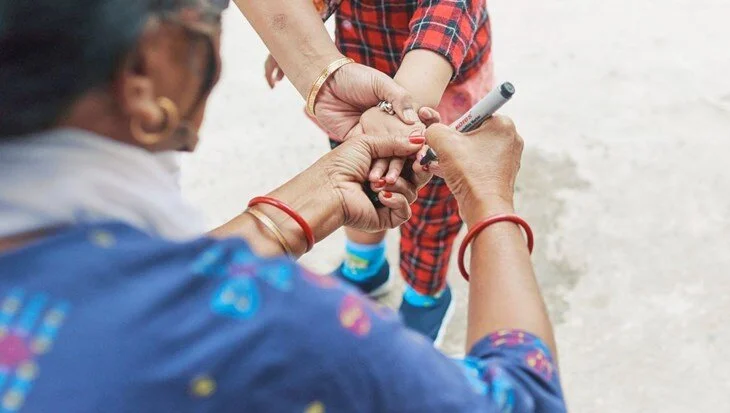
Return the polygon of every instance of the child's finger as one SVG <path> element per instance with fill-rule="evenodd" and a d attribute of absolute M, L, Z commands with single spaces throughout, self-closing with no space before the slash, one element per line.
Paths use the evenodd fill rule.
<path fill-rule="evenodd" d="M 438 168 L 438 162 L 432 162 L 428 164 L 421 165 L 421 161 L 424 156 L 429 148 L 428 146 L 424 146 L 417 155 L 415 160 L 412 165 L 413 175 L 411 178 L 412 180 L 419 189 L 423 186 L 430 181 L 433 176 L 434 172 L 434 165 Z"/>
<path fill-rule="evenodd" d="M 416 165 L 420 165 L 420 163 L 422 159 L 426 154 L 427 153 L 429 148 L 431 148 L 427 145 L 424 145 L 418 152 L 416 155 L 416 161 L 414 165 L 414 169 Z"/>
<path fill-rule="evenodd" d="M 422 160 L 426 155 L 430 148 L 428 145 L 424 145 L 419 151 L 416 156 L 412 169 L 416 172 L 429 172 L 430 167 L 430 163 L 422 164 Z"/>
<path fill-rule="evenodd" d="M 434 175 L 439 177 L 443 177 L 442 175 L 442 171 L 439 165 L 439 161 L 431 161 L 431 162 L 423 167 L 422 170 L 426 172 Z"/>
<path fill-rule="evenodd" d="M 389 228 L 394 228 L 404 223 L 410 219 L 412 212 L 409 204 L 406 198 L 403 194 L 386 191 L 383 191 L 378 194 L 379 199 L 385 208 L 380 208 L 378 211 L 381 221 L 387 224 Z"/>
<path fill-rule="evenodd" d="M 265 61 L 265 76 L 269 87 L 273 89 L 278 81 L 282 80 L 284 76 L 283 72 L 276 61 L 270 54 Z"/>
<path fill-rule="evenodd" d="M 270 62 L 268 59 L 265 64 L 265 76 L 268 86 L 273 89 L 274 85 L 273 76 L 272 78 L 273 72 L 273 71 L 271 67 L 270 66 Z"/>
<path fill-rule="evenodd" d="M 418 114 L 420 119 L 427 127 L 432 124 L 441 122 L 441 117 L 438 111 L 428 107 L 420 107 Z"/>
<path fill-rule="evenodd" d="M 389 159 L 377 159 L 373 164 L 369 176 L 369 181 L 374 183 L 382 179 L 388 167 Z"/>
<path fill-rule="evenodd" d="M 386 173 L 385 179 L 388 184 L 394 184 L 400 175 L 403 169 L 405 161 L 403 158 L 392 158 L 389 165 L 387 175 Z"/>
<path fill-rule="evenodd" d="M 380 190 L 384 191 L 401 194 L 405 197 L 409 204 L 412 204 L 417 199 L 419 187 L 416 183 L 410 180 L 400 176 L 394 184 L 389 184 Z"/>
<path fill-rule="evenodd" d="M 276 81 L 278 82 L 282 80 L 286 75 L 282 69 L 281 71 L 281 66 L 280 68 L 278 62 L 276 65 Z"/>

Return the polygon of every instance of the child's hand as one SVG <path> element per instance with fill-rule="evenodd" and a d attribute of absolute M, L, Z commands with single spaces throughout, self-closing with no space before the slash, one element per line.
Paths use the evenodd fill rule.
<path fill-rule="evenodd" d="M 388 114 L 377 107 L 365 111 L 360 120 L 360 128 L 363 133 L 373 136 L 396 136 L 401 137 L 405 136 L 424 139 L 425 127 L 421 122 L 411 125 L 406 124 L 400 121 L 398 117 Z M 391 158 L 389 159 L 379 159 L 374 162 L 369 173 L 369 181 L 373 184 L 373 188 L 377 190 L 381 189 L 387 184 L 391 185 L 395 183 L 403 170 L 406 160 L 402 158 Z"/>
<path fill-rule="evenodd" d="M 285 76 L 285 75 L 272 55 L 268 55 L 265 64 L 265 75 L 268 85 L 273 89 L 276 83 L 282 80 Z"/>

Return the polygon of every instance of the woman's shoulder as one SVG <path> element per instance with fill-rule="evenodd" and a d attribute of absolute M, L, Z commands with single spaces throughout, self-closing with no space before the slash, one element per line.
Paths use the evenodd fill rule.
<path fill-rule="evenodd" d="M 104 385 L 121 388 L 125 380 L 143 377 L 147 385 L 136 398 L 143 404 L 174 383 L 181 386 L 169 402 L 184 407 L 188 396 L 199 391 L 197 380 L 202 376 L 218 380 L 219 389 L 213 397 L 227 398 L 246 393 L 249 406 L 270 406 L 269 390 L 295 387 L 320 372 L 319 364 L 339 351 L 336 345 L 341 335 L 368 336 L 372 328 L 369 319 L 374 311 L 348 289 L 329 276 L 317 276 L 303 269 L 287 257 L 263 258 L 256 256 L 242 239 L 215 240 L 206 237 L 184 242 L 172 242 L 152 236 L 124 224 L 110 223 L 74 227 L 22 248 L 0 255 L 0 300 L 11 303 L 18 313 L 33 315 L 20 317 L 6 328 L 30 332 L 29 347 L 43 342 L 48 354 L 42 359 L 31 358 L 49 379 L 35 389 L 33 397 L 49 406 L 62 402 L 65 411 L 76 411 L 73 401 L 52 400 L 54 394 L 63 394 L 69 373 L 88 378 L 81 386 L 99 386 L 92 377 L 108 377 Z M 274 375 L 278 379 L 268 388 L 258 381 L 262 375 Z M 292 400 L 282 400 L 281 411 L 288 411 Z M 282 362 L 298 369 L 281 371 Z M 82 363 L 73 354 L 87 354 Z"/>
<path fill-rule="evenodd" d="M 180 262 L 194 259 L 196 252 L 205 249 L 217 241 L 203 237 L 179 242 L 168 240 L 146 233 L 127 224 L 119 222 L 107 222 L 103 223 L 81 224 L 59 230 L 48 236 L 29 243 L 21 247 L 0 253 L 1 268 L 11 269 L 16 273 L 23 272 L 18 270 L 31 265 L 37 272 L 45 267 L 62 268 L 71 273 L 74 268 L 92 268 L 102 262 L 120 271 L 129 266 L 140 269 L 139 262 L 144 261 L 147 266 L 163 268 L 171 262 Z M 235 241 L 221 241 L 229 244 Z"/>
<path fill-rule="evenodd" d="M 121 319 L 142 312 L 157 320 L 166 320 L 170 323 L 194 316 L 200 323 L 201 329 L 236 338 L 235 342 L 245 341 L 244 336 L 262 327 L 276 325 L 275 329 L 265 328 L 266 334 L 304 334 L 309 331 L 322 335 L 349 329 L 370 329 L 370 322 L 357 323 L 349 318 L 384 314 L 381 310 L 359 297 L 355 290 L 326 275 L 318 275 L 302 267 L 286 256 L 263 258 L 254 253 L 245 240 L 239 238 L 219 239 L 204 237 L 182 242 L 171 241 L 150 235 L 126 224 L 114 222 L 90 225 L 78 225 L 16 250 L 0 254 L 0 293 L 19 289 L 29 294 L 42 294 L 68 302 L 79 312 L 94 312 L 100 310 L 92 307 L 102 297 L 105 312 Z M 217 325 L 228 327 L 217 331 L 209 329 Z M 333 323 L 320 323 L 327 318 Z M 141 327 L 136 331 L 144 335 Z"/>

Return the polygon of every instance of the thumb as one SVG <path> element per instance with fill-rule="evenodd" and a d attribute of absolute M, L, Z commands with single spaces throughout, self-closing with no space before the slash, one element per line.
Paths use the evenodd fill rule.
<path fill-rule="evenodd" d="M 378 99 L 392 103 L 393 108 L 400 120 L 407 124 L 413 124 L 419 121 L 418 116 L 414 108 L 413 98 L 407 90 L 398 84 L 390 77 L 379 71 L 375 70 L 373 74 L 373 90 Z"/>
<path fill-rule="evenodd" d="M 405 158 L 416 154 L 423 146 L 425 142 L 425 138 L 417 136 L 409 137 L 398 137 L 394 136 L 380 137 L 362 135 L 357 138 L 367 149 L 372 159 L 388 158 L 393 157 Z"/>
<path fill-rule="evenodd" d="M 440 123 L 435 123 L 428 127 L 425 132 L 427 143 L 441 158 L 442 153 L 445 154 L 448 152 L 449 140 L 454 138 L 459 133 L 448 126 Z"/>

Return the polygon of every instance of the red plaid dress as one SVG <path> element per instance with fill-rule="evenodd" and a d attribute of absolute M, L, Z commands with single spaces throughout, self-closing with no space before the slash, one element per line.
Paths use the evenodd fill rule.
<path fill-rule="evenodd" d="M 393 77 L 405 53 L 415 49 L 427 49 L 444 56 L 454 68 L 454 78 L 444 95 L 438 108 L 445 124 L 453 122 L 488 92 L 492 84 L 490 27 L 485 0 L 343 0 L 336 12 L 336 42 L 342 53 L 358 62 L 377 69 Z M 412 207 L 413 217 L 401 228 L 400 269 L 407 283 L 420 293 L 431 294 L 440 291 L 444 286 L 453 243 L 462 225 L 455 200 L 442 179 L 435 179 L 422 189 L 416 202 Z M 329 0 L 330 5 L 338 0 Z"/>

